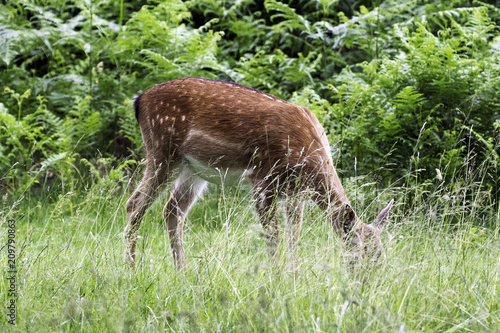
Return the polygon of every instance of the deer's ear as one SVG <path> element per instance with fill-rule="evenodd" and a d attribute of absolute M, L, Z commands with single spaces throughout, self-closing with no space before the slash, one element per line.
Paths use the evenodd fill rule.
<path fill-rule="evenodd" d="M 384 228 L 386 222 L 387 222 L 389 215 L 389 213 L 393 205 L 394 199 L 392 199 L 388 205 L 381 211 L 375 219 L 373 223 L 374 226 L 381 230 Z"/>
<path fill-rule="evenodd" d="M 342 206 L 342 213 L 341 211 L 343 229 L 344 235 L 347 235 L 351 233 L 356 226 L 356 215 L 350 204 L 346 203 Z"/>

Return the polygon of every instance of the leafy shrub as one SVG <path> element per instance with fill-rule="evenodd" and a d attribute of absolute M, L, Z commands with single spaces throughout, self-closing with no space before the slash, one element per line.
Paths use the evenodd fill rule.
<path fill-rule="evenodd" d="M 474 151 L 480 161 L 489 158 L 492 163 L 497 163 L 498 131 L 494 125 L 500 115 L 498 89 L 500 83 L 499 76 L 498 55 L 489 53 L 488 49 L 480 40 L 492 38 L 493 32 L 480 38 L 474 31 L 494 31 L 482 8 L 475 8 L 463 27 L 449 17 L 442 21 L 452 20 L 449 28 L 433 35 L 422 23 L 412 32 L 407 29 L 395 29 L 396 35 L 407 50 L 395 59 L 384 58 L 362 63 L 362 73 L 355 73 L 347 68 L 336 78 L 339 103 L 331 107 L 332 114 L 336 116 L 334 120 L 345 124 L 339 132 L 347 147 L 347 160 L 351 161 L 356 156 L 364 156 L 369 162 L 360 162 L 365 172 L 377 165 L 382 166 L 386 163 L 397 165 L 397 174 L 392 170 L 387 175 L 394 174 L 397 178 L 417 168 L 426 168 L 422 175 L 426 179 L 434 178 L 434 169 L 449 166 L 453 170 L 464 163 L 464 159 Z M 475 128 L 479 133 L 488 134 L 484 137 L 472 134 Z"/>
<path fill-rule="evenodd" d="M 139 159 L 138 149 L 142 145 L 140 133 L 131 109 L 132 97 L 160 81 L 189 75 L 217 78 L 213 71 L 219 71 L 217 42 L 222 35 L 209 30 L 210 24 L 194 29 L 181 22 L 191 16 L 183 1 L 163 1 L 151 6 L 144 6 L 129 15 L 123 13 L 125 7 L 117 8 L 109 1 L 97 3 L 78 1 L 38 2 L 27 0 L 18 0 L 0 6 L 0 17 L 3 48 L 0 52 L 0 80 L 5 91 L 1 97 L 0 140 L 1 146 L 0 157 L 1 183 L 14 192 L 39 181 L 38 177 L 49 166 L 57 177 L 66 177 L 65 182 L 70 182 L 76 173 L 87 169 L 75 163 L 81 157 L 92 159 L 98 151 L 106 156 L 122 156 L 131 154 Z M 62 158 L 64 153 L 65 163 L 56 166 L 52 156 Z M 110 8 L 120 15 L 110 15 Z"/>
<path fill-rule="evenodd" d="M 472 160 L 490 170 L 498 169 L 499 74 L 498 1 L 436 1 L 429 5 L 414 0 L 369 2 L 304 0 L 283 2 L 277 1 L 199 1 L 159 0 L 150 2 L 15 0 L 0 6 L 0 80 L 6 93 L 1 94 L 0 172 L 3 184 L 14 190 L 40 181 L 33 172 L 43 173 L 43 167 L 69 182 L 77 173 L 86 178 L 90 168 L 78 162 L 82 158 L 93 161 L 108 157 L 114 166 L 120 165 L 123 158 L 141 159 L 141 136 L 133 115 L 131 98 L 158 83 L 184 76 L 199 76 L 238 82 L 310 107 L 321 120 L 334 143 L 340 168 L 346 176 L 372 173 L 376 180 L 390 182 L 403 177 L 417 182 L 435 177 L 435 169 L 455 171 Z M 498 175 L 491 171 L 487 185 L 498 190 Z"/>

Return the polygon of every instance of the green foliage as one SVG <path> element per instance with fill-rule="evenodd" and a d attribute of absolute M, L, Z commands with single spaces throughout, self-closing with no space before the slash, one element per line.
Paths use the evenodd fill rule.
<path fill-rule="evenodd" d="M 250 1 L 196 1 L 164 0 L 128 3 L 121 1 L 49 1 L 15 0 L 0 6 L 0 81 L 5 92 L 1 96 L 1 184 L 13 191 L 41 181 L 34 174 L 49 157 L 66 153 L 66 162 L 52 164 L 46 169 L 58 177 L 87 177 L 88 166 L 80 164 L 81 157 L 91 162 L 110 157 L 112 165 L 120 165 L 122 158 L 142 159 L 142 139 L 132 112 L 132 98 L 157 83 L 185 76 L 196 76 L 234 81 L 310 107 L 322 122 L 335 146 L 337 162 L 342 175 L 371 174 L 382 186 L 402 178 L 420 181 L 433 178 L 435 169 L 459 170 L 464 163 L 473 159 L 479 164 L 486 162 L 493 170 L 498 162 L 499 133 L 496 124 L 499 118 L 499 32 L 500 14 L 497 1 L 436 1 L 431 3 L 412 0 L 367 2 L 306 0 L 283 2 L 273 0 L 257 3 Z M 498 190 L 498 176 L 491 174 L 487 183 L 491 189 Z"/>
<path fill-rule="evenodd" d="M 221 39 L 222 33 L 209 30 L 213 22 L 209 22 L 195 29 L 182 22 L 189 19 L 191 15 L 184 3 L 180 1 L 163 1 L 152 7 L 144 6 L 138 12 L 133 14 L 131 18 L 117 37 L 117 42 L 113 48 L 113 55 L 128 65 L 130 72 L 137 72 L 138 77 L 145 80 L 141 84 L 153 85 L 159 82 L 186 76 L 196 76 L 214 78 L 218 77 L 212 73 L 218 71 L 221 67 L 216 57 L 218 52 L 217 42 Z"/>
<path fill-rule="evenodd" d="M 421 23 L 414 32 L 396 27 L 395 32 L 406 51 L 394 59 L 384 58 L 362 63 L 362 73 L 355 73 L 347 69 L 337 77 L 339 104 L 332 106 L 332 114 L 339 114 L 331 121 L 347 123 L 341 137 L 350 149 L 346 156 L 349 161 L 356 156 L 371 156 L 373 163 L 361 163 L 364 172 L 375 165 L 394 164 L 404 167 L 397 174 L 390 170 L 387 174 L 399 177 L 417 168 L 426 168 L 422 176 L 426 179 L 431 178 L 435 168 L 451 165 L 452 170 L 464 163 L 464 155 L 482 155 L 481 151 L 486 148 L 490 153 L 498 147 L 498 132 L 493 125 L 500 115 L 500 98 L 494 93 L 500 83 L 499 76 L 498 55 L 490 53 L 474 36 L 473 30 L 484 32 L 487 19 L 478 14 L 470 16 L 463 29 L 454 29 L 458 23 L 452 20 L 451 28 L 433 34 Z M 471 128 L 479 128 L 479 133 L 489 133 L 490 143 L 486 146 L 480 136 L 468 137 Z M 471 14 L 484 12 L 483 8 L 473 9 Z M 344 117 L 346 105 L 350 116 L 349 121 Z M 498 178 L 491 184 L 498 187 Z"/>
<path fill-rule="evenodd" d="M 76 170 L 85 169 L 73 163 L 75 157 L 93 158 L 97 151 L 108 156 L 121 156 L 132 153 L 134 157 L 140 158 L 137 150 L 142 144 L 139 130 L 130 108 L 132 96 L 161 81 L 186 76 L 217 77 L 212 73 L 221 67 L 216 59 L 218 42 L 222 35 L 209 29 L 210 23 L 194 29 L 181 22 L 191 15 L 182 1 L 160 2 L 156 5 L 139 8 L 135 13 L 123 16 L 124 8 L 120 8 L 120 22 L 108 12 L 113 2 L 67 2 L 49 3 L 24 0 L 0 5 L 2 41 L 5 46 L 0 55 L 2 72 L 0 77 L 5 93 L 1 98 L 2 106 L 0 169 L 2 173 L 1 183 L 13 191 L 23 190 L 19 183 L 30 184 L 39 182 L 38 178 L 28 175 L 28 170 L 41 172 L 41 165 L 48 157 L 64 153 L 72 160 L 58 167 L 57 177 L 68 176 L 68 183 Z"/>

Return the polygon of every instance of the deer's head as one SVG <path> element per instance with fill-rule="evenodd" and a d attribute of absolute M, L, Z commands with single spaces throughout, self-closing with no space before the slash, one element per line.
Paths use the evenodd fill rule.
<path fill-rule="evenodd" d="M 349 204 L 344 204 L 343 209 L 342 217 L 344 221 L 344 226 L 343 239 L 348 250 L 346 256 L 350 264 L 352 264 L 356 261 L 376 261 L 383 253 L 383 249 L 381 239 L 381 234 L 388 220 L 390 210 L 391 210 L 394 200 L 391 200 L 389 204 L 380 212 L 371 224 L 365 224 L 359 220 L 354 211 Z"/>

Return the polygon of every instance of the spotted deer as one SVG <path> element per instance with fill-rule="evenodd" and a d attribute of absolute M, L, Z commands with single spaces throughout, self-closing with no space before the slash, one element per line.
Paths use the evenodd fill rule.
<path fill-rule="evenodd" d="M 369 225 L 362 223 L 352 208 L 334 167 L 328 141 L 324 129 L 311 111 L 304 107 L 292 104 L 269 94 L 234 83 L 197 78 L 182 78 L 156 85 L 136 98 L 134 105 L 136 117 L 140 127 L 147 155 L 145 173 L 138 187 L 126 204 L 126 229 L 127 255 L 133 267 L 135 261 L 138 230 L 145 212 L 158 196 L 163 185 L 175 180 L 170 197 L 163 210 L 175 266 L 180 269 L 187 267 L 182 244 L 183 226 L 186 215 L 207 186 L 207 182 L 230 182 L 231 174 L 234 184 L 243 179 L 249 180 L 256 203 L 256 209 L 264 229 L 271 258 L 276 263 L 278 256 L 279 227 L 276 201 L 284 197 L 289 226 L 289 247 L 293 267 L 298 268 L 298 244 L 302 221 L 305 196 L 310 197 L 325 211 L 335 231 L 345 243 L 365 255 L 378 256 L 382 247 L 380 235 L 393 201 Z"/>

